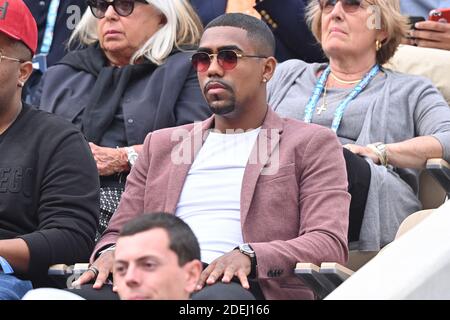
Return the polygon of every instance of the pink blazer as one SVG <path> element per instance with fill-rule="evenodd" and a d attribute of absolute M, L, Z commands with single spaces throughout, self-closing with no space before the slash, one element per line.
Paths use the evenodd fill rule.
<path fill-rule="evenodd" d="M 259 151 L 258 161 L 250 161 L 245 170 L 241 193 L 241 227 L 244 241 L 250 243 L 256 252 L 258 280 L 266 299 L 312 299 L 313 295 L 294 274 L 296 262 L 311 262 L 317 264 L 328 260 L 346 264 L 348 254 L 347 237 L 350 196 L 347 190 L 346 168 L 341 145 L 333 132 L 325 127 L 308 124 L 292 119 L 282 119 L 269 109 L 256 143 L 250 159 Z M 141 213 L 161 212 L 174 213 L 189 169 L 206 136 L 207 130 L 213 126 L 214 116 L 205 121 L 174 128 L 162 129 L 149 134 L 145 140 L 143 151 L 140 155 L 127 180 L 126 189 L 116 212 L 113 216 L 105 233 L 95 248 L 93 256 L 103 247 L 116 241 L 121 227 L 128 221 Z M 183 155 L 184 161 L 178 163 Z"/>

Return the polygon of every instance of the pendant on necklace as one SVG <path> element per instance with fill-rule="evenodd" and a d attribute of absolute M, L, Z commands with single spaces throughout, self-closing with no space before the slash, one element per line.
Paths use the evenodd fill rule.
<path fill-rule="evenodd" d="M 321 113 L 327 110 L 327 108 L 326 103 L 323 103 L 317 110 L 317 115 L 321 115 Z"/>

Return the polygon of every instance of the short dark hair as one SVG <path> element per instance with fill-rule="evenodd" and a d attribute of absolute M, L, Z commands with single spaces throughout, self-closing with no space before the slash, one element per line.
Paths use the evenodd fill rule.
<path fill-rule="evenodd" d="M 13 45 L 14 51 L 15 49 L 17 53 L 20 58 L 21 59 L 25 61 L 31 61 L 33 57 L 32 51 L 21 41 L 15 41 Z"/>
<path fill-rule="evenodd" d="M 214 27 L 234 27 L 243 29 L 247 31 L 247 37 L 251 40 L 255 42 L 256 49 L 260 51 L 256 53 L 268 56 L 273 56 L 275 53 L 275 39 L 272 32 L 265 22 L 261 21 L 261 20 L 249 15 L 240 13 L 228 13 L 220 16 L 211 21 L 205 28 L 205 30 Z"/>
<path fill-rule="evenodd" d="M 14 53 L 18 59 L 26 61 L 31 61 L 33 57 L 32 51 L 25 45 L 22 41 L 13 39 L 5 34 L 0 32 L 0 36 L 1 36 L 6 40 L 7 44 L 14 52 Z"/>
<path fill-rule="evenodd" d="M 121 230 L 119 237 L 130 236 L 157 228 L 161 228 L 167 231 L 169 238 L 169 248 L 177 254 L 179 266 L 182 266 L 188 262 L 196 259 L 200 260 L 201 257 L 199 244 L 197 239 L 190 227 L 182 220 L 172 214 L 166 213 L 153 213 L 149 214 L 144 214 L 126 223 Z"/>

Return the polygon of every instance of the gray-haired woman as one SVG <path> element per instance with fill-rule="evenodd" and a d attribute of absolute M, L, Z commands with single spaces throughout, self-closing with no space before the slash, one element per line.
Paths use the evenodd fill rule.
<path fill-rule="evenodd" d="M 89 7 L 71 37 L 70 42 L 78 41 L 87 48 L 70 52 L 56 65 L 48 69 L 41 83 L 41 88 L 33 102 L 42 109 L 60 115 L 78 126 L 88 139 L 98 168 L 101 184 L 101 207 L 100 232 L 106 227 L 110 217 L 115 210 L 125 185 L 126 177 L 141 148 L 145 136 L 150 132 L 158 129 L 185 124 L 208 117 L 210 112 L 199 87 L 196 75 L 190 64 L 188 50 L 197 45 L 202 31 L 201 22 L 188 2 L 184 0 L 88 0 Z"/>
<path fill-rule="evenodd" d="M 350 192 L 352 196 L 349 229 L 350 248 L 368 251 L 375 251 L 393 240 L 399 225 L 406 216 L 422 208 L 418 198 L 418 177 L 428 158 L 441 158 L 450 161 L 450 109 L 442 96 L 428 79 L 394 72 L 382 67 L 394 54 L 407 31 L 406 18 L 399 13 L 399 0 L 316 0 L 310 2 L 306 15 L 315 36 L 330 60 L 330 64 L 308 64 L 298 60 L 290 60 L 279 65 L 268 87 L 269 105 L 282 115 L 322 125 L 333 129 L 344 146 L 344 155 L 346 160 Z"/>

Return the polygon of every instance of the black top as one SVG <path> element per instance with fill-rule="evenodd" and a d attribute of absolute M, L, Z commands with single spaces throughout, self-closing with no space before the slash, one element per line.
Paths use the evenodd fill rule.
<path fill-rule="evenodd" d="M 29 272 L 25 277 L 33 280 L 45 276 L 50 265 L 58 263 L 72 264 L 78 262 L 87 261 L 94 245 L 94 239 L 98 221 L 99 199 L 99 184 L 97 168 L 89 147 L 81 133 L 71 124 L 54 115 L 24 105 L 17 119 L 0 137 L 0 239 L 22 238 L 28 245 L 30 252 Z"/>

